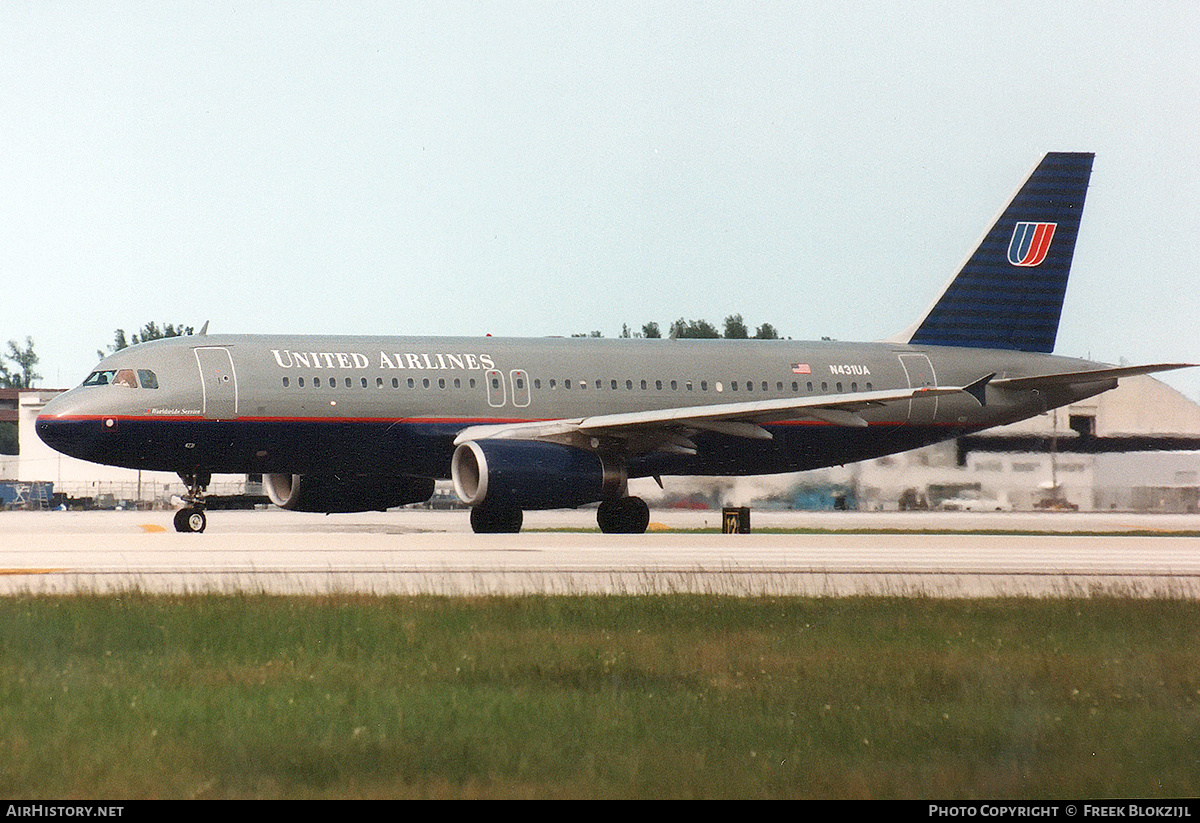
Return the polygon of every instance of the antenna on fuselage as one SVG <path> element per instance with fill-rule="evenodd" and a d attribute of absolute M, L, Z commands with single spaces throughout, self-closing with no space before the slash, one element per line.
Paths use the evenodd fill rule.
<path fill-rule="evenodd" d="M 200 330 L 198 334 L 202 336 L 206 335 L 208 327 L 210 321 L 206 320 Z"/>

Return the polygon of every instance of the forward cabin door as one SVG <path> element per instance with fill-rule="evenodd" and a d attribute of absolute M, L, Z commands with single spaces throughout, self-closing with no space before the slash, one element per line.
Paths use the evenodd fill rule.
<path fill-rule="evenodd" d="M 238 393 L 236 375 L 229 349 L 222 347 L 199 347 L 194 350 L 201 378 L 203 393 L 204 417 L 211 419 L 235 419 L 238 414 Z"/>
<path fill-rule="evenodd" d="M 900 354 L 899 359 L 907 377 L 909 389 L 937 387 L 936 375 L 929 358 L 923 354 Z M 915 398 L 909 401 L 909 410 L 908 423 L 917 425 L 932 423 L 936 416 L 938 405 L 937 396 L 926 398 Z"/>

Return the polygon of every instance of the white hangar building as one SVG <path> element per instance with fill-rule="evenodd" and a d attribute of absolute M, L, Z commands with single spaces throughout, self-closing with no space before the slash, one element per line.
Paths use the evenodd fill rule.
<path fill-rule="evenodd" d="M 1117 388 L 1087 400 L 1010 426 L 992 429 L 970 437 L 847 467 L 860 510 L 894 510 L 915 498 L 930 507 L 1031 510 L 1044 507 L 1167 512 L 1200 512 L 1200 406 L 1169 386 L 1147 375 L 1123 379 Z"/>

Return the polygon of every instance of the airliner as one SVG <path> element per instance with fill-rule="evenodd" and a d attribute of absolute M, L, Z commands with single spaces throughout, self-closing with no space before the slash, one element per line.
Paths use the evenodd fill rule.
<path fill-rule="evenodd" d="M 889 455 L 1021 420 L 1111 389 L 1124 377 L 1185 367 L 1184 363 L 1116 367 L 1052 354 L 1094 156 L 1090 153 L 1047 153 L 931 307 L 904 332 L 875 343 L 756 340 L 223 335 L 203 333 L 138 344 L 105 357 L 81 384 L 48 402 L 35 426 L 43 441 L 65 454 L 102 464 L 178 473 L 189 488 L 174 528 L 187 533 L 205 530 L 205 493 L 214 474 L 262 474 L 269 499 L 286 510 L 329 513 L 379 510 L 429 500 L 436 479 L 451 479 L 476 532 L 519 532 L 524 511 L 597 505 L 597 524 L 604 533 L 643 533 L 649 522 L 648 504 L 627 492 L 629 479 L 689 475 L 753 475 L 801 471 Z"/>

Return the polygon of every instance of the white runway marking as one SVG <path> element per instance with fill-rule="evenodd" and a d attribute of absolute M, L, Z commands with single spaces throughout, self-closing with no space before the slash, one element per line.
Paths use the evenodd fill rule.
<path fill-rule="evenodd" d="M 0 593 L 96 591 L 328 593 L 350 591 L 379 594 L 664 593 L 691 591 L 741 596 L 756 595 L 1051 596 L 1107 593 L 1190 598 L 1200 596 L 1200 537 L 1170 534 L 1181 531 L 1200 532 L 1199 516 L 951 514 L 763 513 L 751 522 L 761 530 L 746 536 L 668 531 L 629 536 L 530 530 L 517 535 L 469 534 L 464 513 L 409 510 L 383 514 L 326 516 L 277 512 L 210 512 L 208 532 L 198 535 L 170 532 L 170 512 L 0 513 Z M 1058 532 L 1053 534 L 765 533 L 769 527 L 828 529 L 924 529 Z M 526 520 L 532 528 L 594 527 L 593 512 L 531 513 Z M 719 523 L 718 512 L 654 512 L 651 519 L 679 529 Z"/>

